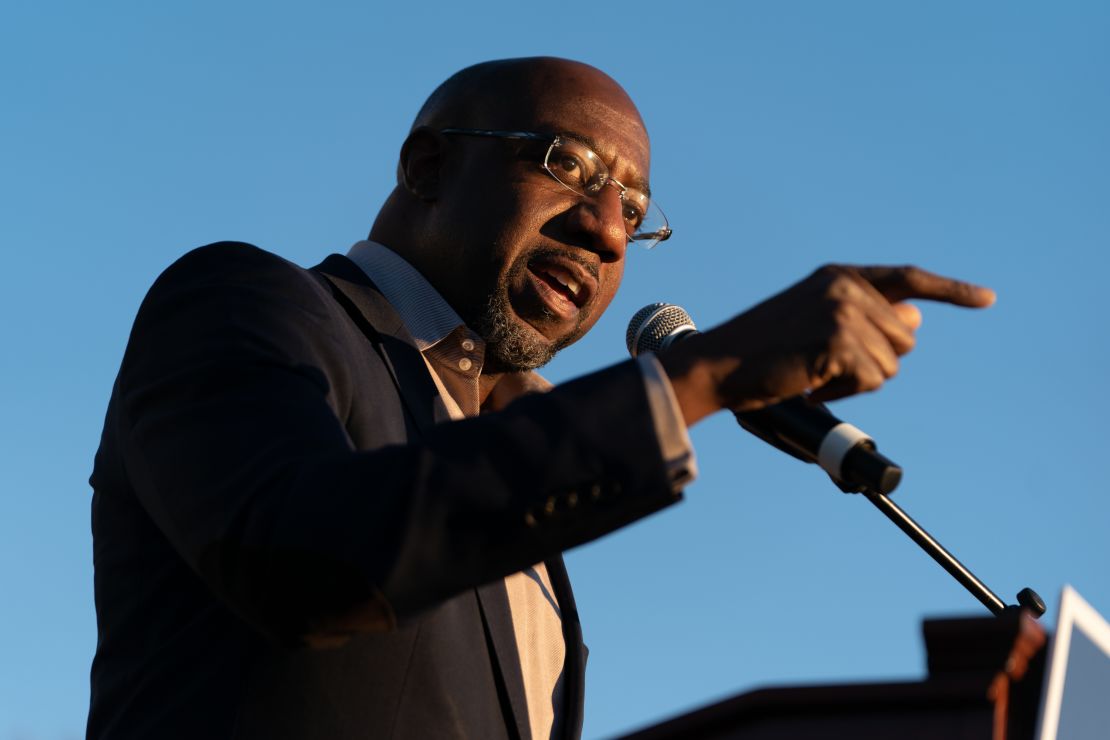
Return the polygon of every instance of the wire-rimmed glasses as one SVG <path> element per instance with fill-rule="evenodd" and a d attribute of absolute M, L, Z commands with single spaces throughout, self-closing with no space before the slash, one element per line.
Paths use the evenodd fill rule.
<path fill-rule="evenodd" d="M 571 191 L 584 196 L 596 196 L 606 184 L 617 188 L 621 198 L 626 234 L 629 241 L 635 242 L 648 249 L 669 238 L 673 233 L 662 210 L 641 190 L 627 187 L 611 176 L 605 163 L 590 147 L 575 139 L 564 136 L 531 132 L 454 128 L 440 129 L 441 134 L 467 135 L 550 142 L 543 163 L 544 169 L 558 182 Z"/>

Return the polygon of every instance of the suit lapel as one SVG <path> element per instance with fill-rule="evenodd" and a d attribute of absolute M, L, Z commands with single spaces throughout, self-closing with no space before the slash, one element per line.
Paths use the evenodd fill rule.
<path fill-rule="evenodd" d="M 346 257 L 332 254 L 315 269 L 333 289 L 333 293 L 378 350 L 387 366 L 405 406 L 421 435 L 427 434 L 434 425 L 450 420 L 450 416 L 414 340 L 395 311 L 362 269 Z M 520 740 L 531 739 L 526 697 L 507 592 L 502 580 L 474 589 L 504 694 L 504 700 Z"/>
<path fill-rule="evenodd" d="M 581 626 L 569 578 L 562 557 L 557 555 L 544 562 L 559 606 L 566 650 L 563 677 L 563 695 L 564 701 L 561 736 L 568 739 L 579 738 L 582 733 L 585 679 L 586 648 L 583 642 Z"/>
<path fill-rule="evenodd" d="M 523 678 L 507 591 L 503 579 L 475 589 L 487 628 L 487 635 L 498 665 L 505 695 L 513 716 L 519 739 L 528 740 L 531 736 Z"/>
<path fill-rule="evenodd" d="M 413 338 L 396 312 L 365 273 L 347 257 L 332 255 L 312 270 L 321 274 L 331 287 L 336 298 L 344 307 L 381 354 L 406 409 L 421 435 L 427 434 L 434 425 L 449 420 L 449 414 Z"/>

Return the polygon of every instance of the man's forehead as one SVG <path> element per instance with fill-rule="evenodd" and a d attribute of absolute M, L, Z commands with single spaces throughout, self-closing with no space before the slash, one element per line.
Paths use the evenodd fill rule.
<path fill-rule="evenodd" d="M 625 184 L 645 190 L 650 158 L 648 137 L 638 110 L 622 87 L 604 72 L 584 63 L 551 57 L 536 57 L 486 62 L 464 69 L 447 80 L 432 94 L 417 116 L 414 126 L 515 130 L 572 135 L 593 148 Z"/>
<path fill-rule="evenodd" d="M 650 142 L 645 128 L 636 109 L 622 92 L 620 97 L 601 97 L 594 95 L 571 95 L 555 100 L 548 98 L 539 101 L 530 124 L 535 131 L 566 135 L 587 145 L 601 157 L 620 179 L 619 171 L 630 181 L 624 184 L 646 191 L 650 160 Z"/>

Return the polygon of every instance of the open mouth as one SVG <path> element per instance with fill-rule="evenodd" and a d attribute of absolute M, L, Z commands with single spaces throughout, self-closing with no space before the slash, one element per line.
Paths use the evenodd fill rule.
<path fill-rule="evenodd" d="M 580 306 L 581 284 L 573 277 L 560 270 L 547 267 L 541 267 L 533 270 L 534 274 L 550 288 L 576 307 Z"/>
<path fill-rule="evenodd" d="M 528 263 L 528 273 L 531 274 L 536 293 L 543 304 L 547 314 L 568 322 L 578 322 L 581 318 L 581 312 L 594 294 L 596 282 L 593 276 L 586 271 L 584 267 L 570 260 L 540 258 Z"/>
<path fill-rule="evenodd" d="M 539 284 L 546 289 L 541 291 L 547 302 L 558 314 L 575 314 L 588 303 L 595 290 L 595 280 L 584 267 L 571 260 L 544 256 L 529 262 L 528 268 Z"/>

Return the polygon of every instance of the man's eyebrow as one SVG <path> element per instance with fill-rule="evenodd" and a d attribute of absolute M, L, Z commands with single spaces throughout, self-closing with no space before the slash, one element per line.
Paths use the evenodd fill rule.
<path fill-rule="evenodd" d="M 600 152 L 603 148 L 594 138 L 588 135 L 569 130 L 559 131 L 557 135 L 576 140 L 586 145 L 595 152 Z M 641 191 L 650 199 L 652 194 L 647 182 L 638 174 L 632 177 L 629 181 L 620 181 L 626 186 Z"/>

